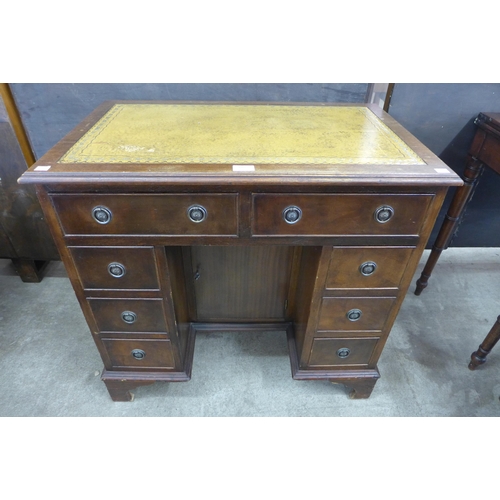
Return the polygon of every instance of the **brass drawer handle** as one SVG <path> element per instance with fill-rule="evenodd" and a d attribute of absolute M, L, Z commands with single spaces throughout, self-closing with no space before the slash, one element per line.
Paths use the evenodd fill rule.
<path fill-rule="evenodd" d="M 202 222 L 206 219 L 207 215 L 207 211 L 203 206 L 199 205 L 195 205 L 190 207 L 189 207 L 187 212 L 188 214 L 189 219 L 193 222 L 198 223 Z"/>
<path fill-rule="evenodd" d="M 351 309 L 346 315 L 350 322 L 351 321 L 357 321 L 361 318 L 362 314 L 362 311 L 358 309 Z"/>
<path fill-rule="evenodd" d="M 125 311 L 121 313 L 121 317 L 124 322 L 128 324 L 134 324 L 137 319 L 137 315 L 133 312 L 129 311 Z"/>
<path fill-rule="evenodd" d="M 145 358 L 146 354 L 145 351 L 144 351 L 140 349 L 135 349 L 131 351 L 131 355 L 137 360 L 141 360 Z"/>
<path fill-rule="evenodd" d="M 372 261 L 367 261 L 360 265 L 359 269 L 360 273 L 364 276 L 368 276 L 372 275 L 375 271 L 377 267 L 376 263 Z"/>
<path fill-rule="evenodd" d="M 337 353 L 336 353 L 339 358 L 343 359 L 347 358 L 350 354 L 350 349 L 345 347 L 337 350 Z"/>
<path fill-rule="evenodd" d="M 116 278 L 120 278 L 124 276 L 126 272 L 126 270 L 125 266 L 121 264 L 116 262 L 113 262 L 108 265 L 108 273 L 112 276 Z"/>
<path fill-rule="evenodd" d="M 392 207 L 387 205 L 384 205 L 378 208 L 377 208 L 374 214 L 374 217 L 377 222 L 381 223 L 385 223 L 389 221 L 393 216 L 395 212 L 393 208 Z"/>
<path fill-rule="evenodd" d="M 294 224 L 298 222 L 301 218 L 302 216 L 302 212 L 300 208 L 296 206 L 289 206 L 283 210 L 282 216 L 286 223 L 290 224 Z"/>
<path fill-rule="evenodd" d="M 93 208 L 92 213 L 94 220 L 100 224 L 107 224 L 111 221 L 112 217 L 112 212 L 107 208 L 103 206 L 97 206 Z"/>

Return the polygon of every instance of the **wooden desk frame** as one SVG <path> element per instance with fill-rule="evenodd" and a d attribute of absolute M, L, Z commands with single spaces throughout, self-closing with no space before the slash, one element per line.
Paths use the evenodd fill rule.
<path fill-rule="evenodd" d="M 21 177 L 20 182 L 36 184 L 39 199 L 105 367 L 102 377 L 114 401 L 131 401 L 130 389 L 158 381 L 188 381 L 192 373 L 195 337 L 205 331 L 279 330 L 287 333 L 292 375 L 297 380 L 328 380 L 348 386 L 352 398 L 368 398 L 379 376 L 377 363 L 426 244 L 449 185 L 460 185 L 460 179 L 396 122 L 376 106 L 366 106 L 424 161 L 417 165 L 335 165 L 300 167 L 258 166 L 256 173 L 229 174 L 225 165 L 207 168 L 206 175 L 192 174 L 187 167 L 165 165 L 153 170 L 145 165 L 65 165 L 58 161 L 115 103 L 105 103 Z M 127 288 L 113 287 L 115 282 L 100 268 L 115 255 L 144 263 L 141 279 L 151 273 L 152 286 Z M 240 283 L 240 287 L 220 291 L 232 305 L 211 314 L 211 307 L 216 304 L 198 283 L 200 261 L 219 268 L 211 274 L 216 277 L 231 266 L 229 282 Z M 108 228 L 94 223 L 90 212 L 96 207 L 108 207 L 113 216 Z M 186 213 L 198 206 L 206 207 L 210 215 L 203 223 L 188 225 Z M 300 206 L 302 221 L 295 226 L 284 220 L 285 208 Z M 132 255 L 138 248 L 151 253 L 151 265 Z M 212 255 L 231 255 L 227 265 Z M 148 330 L 141 331 L 133 316 L 139 317 Z M 96 257 L 99 269 L 95 274 L 89 262 Z M 278 293 L 279 299 L 273 307 L 268 304 Z M 234 307 L 241 318 L 231 319 Z M 253 262 L 251 269 L 245 269 L 244 262 Z M 133 320 L 131 326 L 124 324 L 126 318 Z M 43 172 L 37 166 L 51 167 Z M 200 301 L 208 305 L 200 309 Z"/>

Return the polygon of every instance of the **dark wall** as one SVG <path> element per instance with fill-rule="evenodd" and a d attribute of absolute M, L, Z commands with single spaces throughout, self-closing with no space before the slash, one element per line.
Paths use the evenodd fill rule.
<path fill-rule="evenodd" d="M 11 88 L 28 134 L 36 157 L 40 157 L 100 104 L 107 100 L 195 100 L 218 101 L 271 101 L 294 102 L 366 102 L 368 87 L 367 83 L 355 84 L 330 83 L 324 84 L 277 84 L 11 84 Z"/>
<path fill-rule="evenodd" d="M 472 142 L 475 131 L 474 120 L 480 112 L 500 112 L 500 83 L 488 84 L 396 84 L 390 104 L 389 113 L 412 133 L 458 174 L 462 176 L 464 169 L 468 150 Z M 500 247 L 500 176 L 486 168 L 451 245 L 461 247 Z M 456 188 L 450 190 L 428 243 L 428 247 L 432 246 Z"/>

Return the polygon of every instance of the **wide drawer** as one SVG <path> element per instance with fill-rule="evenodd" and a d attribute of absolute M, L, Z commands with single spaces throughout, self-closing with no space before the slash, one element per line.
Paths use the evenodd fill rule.
<path fill-rule="evenodd" d="M 335 247 L 332 252 L 325 285 L 325 289 L 390 288 L 398 288 L 414 247 Z"/>
<path fill-rule="evenodd" d="M 305 235 L 315 236 L 334 235 L 418 235 L 425 218 L 426 212 L 433 195 L 425 194 L 400 195 L 396 194 L 253 194 L 252 234 L 259 236 L 282 236 Z"/>
<path fill-rule="evenodd" d="M 106 349 L 112 364 L 113 368 L 152 369 L 157 368 L 161 369 L 170 368 L 175 368 L 175 363 L 170 340 L 156 339 L 102 339 L 102 343 Z"/>
<path fill-rule="evenodd" d="M 396 300 L 394 297 L 324 297 L 322 301 L 318 325 L 318 330 L 341 331 L 349 330 L 358 331 L 363 331 L 372 330 L 379 331 L 383 330 L 385 324 L 388 316 Z"/>
<path fill-rule="evenodd" d="M 97 235 L 106 234 L 119 235 L 174 235 L 178 236 L 201 235 L 237 235 L 237 194 L 95 194 L 76 195 L 64 194 L 53 194 L 52 200 L 65 235 Z"/>
<path fill-rule="evenodd" d="M 380 339 L 379 337 L 366 337 L 364 338 L 315 338 L 313 342 L 308 365 L 310 367 L 331 367 L 351 365 L 362 366 L 366 366 L 370 364 L 370 360 Z"/>
<path fill-rule="evenodd" d="M 92 310 L 99 332 L 166 332 L 167 328 L 165 320 L 165 313 L 162 299 L 114 299 L 88 298 L 88 302 Z"/>
<path fill-rule="evenodd" d="M 74 262 L 84 289 L 126 289 L 159 290 L 159 280 L 153 247 L 69 247 Z"/>

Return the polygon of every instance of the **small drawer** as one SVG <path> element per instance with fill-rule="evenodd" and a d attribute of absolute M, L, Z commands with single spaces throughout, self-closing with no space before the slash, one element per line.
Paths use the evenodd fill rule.
<path fill-rule="evenodd" d="M 167 235 L 185 236 L 196 235 L 237 235 L 237 194 L 87 194 L 83 195 L 53 194 L 52 200 L 65 234 L 70 235 Z"/>
<path fill-rule="evenodd" d="M 414 247 L 334 247 L 332 253 L 325 285 L 325 289 L 388 288 L 398 288 L 401 280 Z"/>
<path fill-rule="evenodd" d="M 153 247 L 69 247 L 74 262 L 84 289 L 116 289 L 123 290 L 128 289 L 159 290 L 159 281 Z"/>
<path fill-rule="evenodd" d="M 335 297 L 324 297 L 322 301 L 318 325 L 318 330 L 335 331 L 379 331 L 383 330 L 388 316 L 396 300 L 394 297 L 357 297 L 353 298 Z"/>
<path fill-rule="evenodd" d="M 154 339 L 102 339 L 102 342 L 109 356 L 113 368 L 151 369 L 158 368 L 158 369 L 175 368 L 175 363 L 170 340 Z"/>
<path fill-rule="evenodd" d="M 398 195 L 393 194 L 253 194 L 253 208 L 252 233 L 257 236 L 285 236 L 304 235 L 317 236 L 340 235 L 418 235 L 433 195 L 423 194 Z"/>
<path fill-rule="evenodd" d="M 88 302 L 92 310 L 99 332 L 166 332 L 167 328 L 165 318 L 165 313 L 162 299 L 107 299 L 88 298 Z"/>
<path fill-rule="evenodd" d="M 362 338 L 314 338 L 308 365 L 310 367 L 321 367 L 354 366 L 368 366 L 377 345 L 380 340 L 380 337 L 366 337 Z"/>

